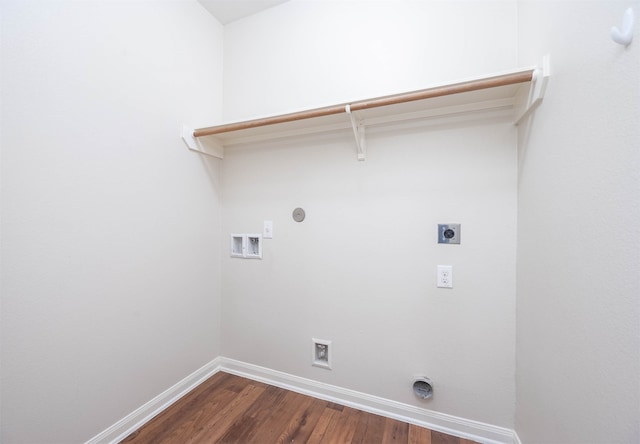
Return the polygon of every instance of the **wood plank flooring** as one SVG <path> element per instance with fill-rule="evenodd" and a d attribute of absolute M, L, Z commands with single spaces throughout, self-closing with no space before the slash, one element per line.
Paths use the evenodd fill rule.
<path fill-rule="evenodd" d="M 472 444 L 467 440 L 307 396 L 222 372 L 218 372 L 144 426 L 127 437 L 121 443 L 136 444 L 257 443 L 261 444 L 280 443 L 337 443 L 462 444 Z"/>

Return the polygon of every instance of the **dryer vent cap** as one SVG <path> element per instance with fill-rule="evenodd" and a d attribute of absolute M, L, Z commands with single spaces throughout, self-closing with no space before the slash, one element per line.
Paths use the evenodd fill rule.
<path fill-rule="evenodd" d="M 433 395 L 433 388 L 432 383 L 430 379 L 425 377 L 419 377 L 414 380 L 413 387 L 413 391 L 416 396 L 421 399 L 430 399 Z"/>

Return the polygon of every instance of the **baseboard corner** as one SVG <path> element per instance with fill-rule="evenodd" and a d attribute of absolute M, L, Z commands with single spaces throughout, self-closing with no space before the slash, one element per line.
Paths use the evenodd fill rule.
<path fill-rule="evenodd" d="M 517 431 L 514 430 L 513 433 L 514 438 L 513 441 L 514 444 L 522 444 L 522 442 L 517 432 Z"/>
<path fill-rule="evenodd" d="M 87 444 L 114 444 L 119 442 L 163 411 L 205 380 L 221 370 L 222 357 L 217 357 L 172 386 L 117 422 L 84 443 Z"/>
<path fill-rule="evenodd" d="M 219 356 L 160 394 L 97 435 L 88 440 L 85 444 L 116 444 L 149 421 L 208 378 L 221 371 L 300 393 L 405 422 L 448 434 L 487 444 L 522 444 L 516 432 L 513 430 L 438 412 L 363 393 L 300 377 L 275 370 Z"/>

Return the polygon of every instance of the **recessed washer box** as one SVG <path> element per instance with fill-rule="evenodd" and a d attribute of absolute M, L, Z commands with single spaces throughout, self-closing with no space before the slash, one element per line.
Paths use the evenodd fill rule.
<path fill-rule="evenodd" d="M 262 238 L 261 234 L 247 234 L 246 237 L 247 241 L 247 245 L 245 257 L 248 258 L 253 258 L 262 259 Z"/>
<path fill-rule="evenodd" d="M 438 224 L 438 243 L 445 244 L 460 244 L 461 236 L 461 225 L 456 223 L 451 223 L 447 224 Z"/>
<path fill-rule="evenodd" d="M 243 258 L 245 254 L 245 242 L 244 235 L 240 234 L 231 234 L 231 257 L 236 257 Z"/>
<path fill-rule="evenodd" d="M 262 238 L 261 234 L 231 234 L 231 242 L 230 253 L 231 257 L 262 259 Z"/>

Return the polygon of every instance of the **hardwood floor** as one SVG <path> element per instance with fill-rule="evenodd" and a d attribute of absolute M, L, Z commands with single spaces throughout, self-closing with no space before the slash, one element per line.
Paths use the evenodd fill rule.
<path fill-rule="evenodd" d="M 210 378 L 144 426 L 124 439 L 121 443 L 136 444 L 146 443 L 161 444 L 212 443 L 364 443 L 441 444 L 469 444 L 473 442 L 463 439 L 307 396 L 229 374 L 220 372 Z"/>

